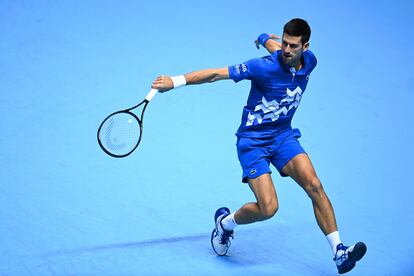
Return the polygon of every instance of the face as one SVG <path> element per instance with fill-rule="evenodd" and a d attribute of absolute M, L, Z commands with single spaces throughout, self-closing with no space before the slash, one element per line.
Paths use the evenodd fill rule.
<path fill-rule="evenodd" d="M 309 42 L 302 44 L 301 40 L 301 36 L 291 36 L 285 33 L 284 32 L 282 39 L 282 58 L 285 64 L 289 65 L 289 66 L 293 67 L 297 66 L 300 62 L 302 55 L 303 52 L 307 50 L 309 46 Z"/>

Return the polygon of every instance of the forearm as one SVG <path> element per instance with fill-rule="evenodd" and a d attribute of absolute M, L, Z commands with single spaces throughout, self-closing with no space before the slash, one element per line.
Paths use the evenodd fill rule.
<path fill-rule="evenodd" d="M 184 75 L 187 83 L 187 85 L 194 84 L 199 84 L 218 81 L 218 80 L 227 79 L 229 78 L 228 68 L 226 67 L 227 68 L 213 69 L 205 69 L 188 73 Z"/>
<path fill-rule="evenodd" d="M 268 52 L 272 54 L 277 51 L 281 49 L 281 43 L 272 39 L 268 39 L 270 40 L 267 40 L 264 46 Z"/>
<path fill-rule="evenodd" d="M 229 79 L 229 75 L 228 66 L 223 68 L 213 69 L 207 69 L 196 71 L 182 75 L 177 76 L 173 77 L 165 76 L 159 76 L 154 80 L 152 84 L 152 88 L 160 91 L 158 92 L 165 92 L 170 90 L 174 88 L 180 87 L 184 85 L 197 84 L 212 82 L 225 79 Z"/>

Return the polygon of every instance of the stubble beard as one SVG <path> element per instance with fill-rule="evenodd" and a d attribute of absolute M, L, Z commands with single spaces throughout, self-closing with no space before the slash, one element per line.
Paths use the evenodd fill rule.
<path fill-rule="evenodd" d="M 300 62 L 301 56 L 299 55 L 298 57 L 294 57 L 290 56 L 290 57 L 283 56 L 283 59 L 284 63 L 291 67 L 296 67 Z"/>

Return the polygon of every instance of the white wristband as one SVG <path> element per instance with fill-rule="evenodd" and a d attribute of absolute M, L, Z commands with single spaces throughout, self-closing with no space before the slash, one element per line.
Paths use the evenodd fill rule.
<path fill-rule="evenodd" d="M 184 75 L 181 75 L 177 76 L 171 77 L 174 87 L 174 89 L 177 88 L 184 86 L 187 84 Z"/>

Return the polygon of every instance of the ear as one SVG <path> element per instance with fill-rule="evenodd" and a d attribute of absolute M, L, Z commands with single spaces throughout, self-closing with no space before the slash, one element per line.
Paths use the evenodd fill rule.
<path fill-rule="evenodd" d="M 303 46 L 303 51 L 307 51 L 309 48 L 309 42 L 306 42 Z"/>

